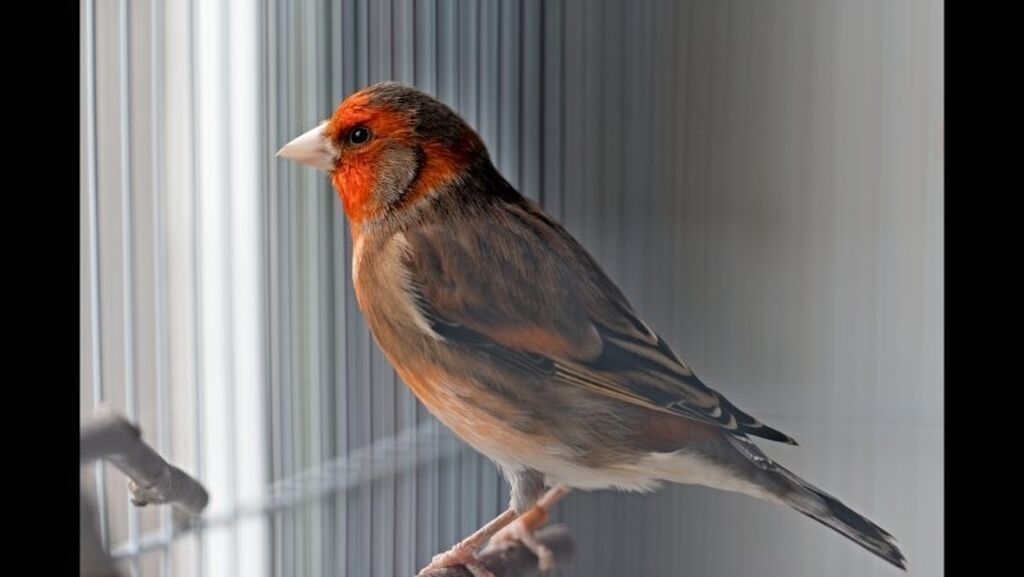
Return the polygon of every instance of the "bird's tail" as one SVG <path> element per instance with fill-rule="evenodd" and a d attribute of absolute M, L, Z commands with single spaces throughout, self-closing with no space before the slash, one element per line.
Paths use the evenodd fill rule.
<path fill-rule="evenodd" d="M 906 561 L 892 536 L 882 528 L 845 505 L 837 499 L 803 480 L 777 464 L 779 475 L 786 478 L 790 489 L 780 496 L 784 502 L 803 514 L 823 524 L 844 535 L 881 558 L 901 569 L 906 570 Z"/>
<path fill-rule="evenodd" d="M 747 439 L 740 437 L 732 437 L 733 444 L 758 471 L 749 476 L 755 483 L 768 490 L 775 498 L 807 516 L 842 534 L 876 555 L 901 569 L 906 570 L 906 561 L 892 536 L 880 527 L 851 509 L 834 497 L 812 485 L 767 457 Z"/>

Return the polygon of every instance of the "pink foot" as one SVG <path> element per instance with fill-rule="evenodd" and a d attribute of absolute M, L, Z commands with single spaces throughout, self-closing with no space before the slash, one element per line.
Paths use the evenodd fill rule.
<path fill-rule="evenodd" d="M 541 571 L 546 571 L 554 567 L 554 556 L 550 549 L 536 540 L 534 535 L 535 527 L 531 527 L 521 518 L 517 519 L 502 529 L 492 537 L 484 551 L 501 550 L 520 543 L 534 554 L 538 559 L 538 565 Z"/>
<path fill-rule="evenodd" d="M 419 571 L 417 577 L 448 567 L 463 566 L 475 577 L 495 577 L 494 574 L 484 567 L 477 558 L 473 549 L 460 543 L 456 545 L 446 552 L 435 555 L 430 564 Z"/>

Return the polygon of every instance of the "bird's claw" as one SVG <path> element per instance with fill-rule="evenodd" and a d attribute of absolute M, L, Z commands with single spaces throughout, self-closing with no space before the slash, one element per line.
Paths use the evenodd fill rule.
<path fill-rule="evenodd" d="M 450 567 L 463 565 L 474 577 L 495 577 L 493 573 L 484 567 L 477 557 L 474 550 L 461 544 L 457 544 L 449 550 L 434 556 L 430 564 L 420 570 L 416 577 L 423 577 L 431 572 Z"/>
<path fill-rule="evenodd" d="M 538 558 L 538 566 L 543 573 L 554 567 L 554 556 L 550 549 L 538 541 L 534 535 L 534 529 L 530 527 L 520 518 L 511 523 L 493 536 L 483 551 L 502 550 L 520 543 Z"/>

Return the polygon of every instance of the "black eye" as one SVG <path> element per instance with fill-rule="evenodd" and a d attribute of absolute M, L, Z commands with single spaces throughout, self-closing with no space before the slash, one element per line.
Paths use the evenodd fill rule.
<path fill-rule="evenodd" d="M 349 140 L 351 144 L 358 145 L 363 144 L 369 140 L 371 135 L 370 131 L 365 127 L 360 126 L 353 129 L 349 134 Z"/>

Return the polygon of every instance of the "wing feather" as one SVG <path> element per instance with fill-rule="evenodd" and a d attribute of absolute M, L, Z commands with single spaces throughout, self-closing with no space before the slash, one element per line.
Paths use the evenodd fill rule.
<path fill-rule="evenodd" d="M 562 228 L 528 200 L 524 198 L 448 207 L 435 222 L 426 217 L 405 231 L 410 247 L 404 263 L 410 272 L 415 302 L 436 333 L 451 345 L 470 348 L 488 355 L 511 371 L 520 371 L 553 385 L 574 386 L 654 410 L 686 417 L 734 432 L 795 444 L 790 437 L 760 422 L 705 385 L 654 331 L 639 319 L 628 302 L 588 253 Z"/>

